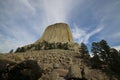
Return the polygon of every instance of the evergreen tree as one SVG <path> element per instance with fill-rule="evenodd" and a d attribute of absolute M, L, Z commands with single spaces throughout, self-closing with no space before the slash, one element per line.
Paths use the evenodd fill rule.
<path fill-rule="evenodd" d="M 20 47 L 18 47 L 15 52 L 15 53 L 20 52 Z"/>
<path fill-rule="evenodd" d="M 40 45 L 39 44 L 35 46 L 35 50 L 40 50 Z"/>
<path fill-rule="evenodd" d="M 20 52 L 25 52 L 25 50 L 26 52 L 25 47 L 21 47 L 20 50 Z"/>
<path fill-rule="evenodd" d="M 9 53 L 13 53 L 14 50 L 12 48 Z"/>
<path fill-rule="evenodd" d="M 92 43 L 92 47 L 91 52 L 92 50 L 93 55 L 98 55 L 101 61 L 103 61 L 105 63 L 109 62 L 108 61 L 109 54 L 110 50 L 110 48 L 106 41 L 104 40 L 99 41 L 101 42 L 94 42 Z"/>
<path fill-rule="evenodd" d="M 104 61 L 102 62 L 108 63 L 109 60 L 110 48 L 106 41 L 104 40 L 102 40 L 99 42 L 100 46 L 100 52 L 99 54 L 100 58 Z"/>
<path fill-rule="evenodd" d="M 81 43 L 81 49 L 82 57 L 89 56 L 89 52 L 87 46 L 83 43 Z"/>
<path fill-rule="evenodd" d="M 112 48 L 113 49 L 110 49 L 109 62 L 109 68 L 113 71 L 119 74 L 120 74 L 120 55 L 118 51 L 116 49 Z"/>
<path fill-rule="evenodd" d="M 110 49 L 110 48 L 106 41 L 104 40 L 99 41 L 101 42 L 93 42 L 92 45 L 92 49 L 91 50 L 93 54 L 93 59 L 94 57 L 95 56 L 99 56 L 95 58 L 99 58 L 97 59 L 101 61 L 99 61 L 101 65 L 103 64 L 108 65 L 109 61 Z M 98 61 L 94 61 L 94 63 L 98 64 Z M 100 65 L 99 64 L 99 66 L 100 66 Z"/>
<path fill-rule="evenodd" d="M 92 45 L 91 52 L 92 50 L 93 56 L 95 55 L 98 55 L 99 53 L 99 44 L 97 42 L 93 42 Z"/>
<path fill-rule="evenodd" d="M 102 63 L 98 55 L 95 54 L 90 60 L 92 68 L 101 68 L 101 65 Z"/>

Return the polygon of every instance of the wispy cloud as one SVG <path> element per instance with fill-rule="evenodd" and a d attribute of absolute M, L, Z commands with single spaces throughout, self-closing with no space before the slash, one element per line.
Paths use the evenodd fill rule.
<path fill-rule="evenodd" d="M 11 50 L 12 49 L 16 49 L 14 48 L 18 47 L 18 45 L 22 45 L 20 42 L 14 39 L 10 39 L 9 37 L 5 37 L 4 35 L 0 35 L 0 45 L 1 43 L 0 48 L 0 52 L 6 52 L 7 50 L 7 52 Z M 16 44 L 15 45 L 15 43 L 16 43 Z M 4 45 L 3 46 L 3 44 L 4 44 Z"/>
<path fill-rule="evenodd" d="M 28 1 L 30 0 L 19 0 L 23 3 L 20 4 L 24 3 L 22 4 L 25 5 L 29 10 L 30 8 L 31 12 L 35 13 L 36 12 L 36 8 L 35 10 L 34 6 L 32 6 L 32 4 Z"/>
<path fill-rule="evenodd" d="M 45 27 L 47 23 L 47 25 L 49 25 L 54 23 L 63 22 L 68 23 L 69 18 L 71 15 L 72 10 L 76 8 L 76 6 L 81 4 L 83 0 L 76 0 L 78 1 L 70 0 L 44 0 L 41 5 L 42 5 L 43 15 L 45 17 L 42 18 L 43 24 L 45 21 Z"/>
<path fill-rule="evenodd" d="M 88 43 L 88 42 L 90 38 L 91 37 L 96 34 L 100 32 L 103 28 L 104 27 L 98 27 L 98 28 L 89 33 L 85 36 L 84 42 L 87 43 Z"/>
<path fill-rule="evenodd" d="M 120 32 L 115 32 L 117 33 L 111 34 L 111 38 L 119 38 L 120 36 Z"/>
<path fill-rule="evenodd" d="M 0 21 L 0 52 L 7 52 L 11 49 L 15 49 L 19 46 L 25 45 L 31 43 L 33 43 L 35 40 L 34 29 L 35 28 L 31 26 L 33 25 L 28 23 L 32 22 L 30 20 L 35 14 L 35 8 L 30 4 L 28 0 L 22 0 L 18 1 L 14 0 L 10 1 L 8 0 L 4 0 L 6 1 L 0 1 L 0 18 L 1 16 Z M 32 29 L 33 29 L 33 32 L 29 31 Z"/>
<path fill-rule="evenodd" d="M 90 38 L 101 31 L 104 27 L 103 25 L 96 26 L 98 27 L 90 32 L 87 32 L 87 31 L 80 28 L 82 27 L 78 27 L 76 24 L 72 30 L 73 36 L 76 41 L 80 43 L 83 42 L 86 44 L 88 43 Z"/>

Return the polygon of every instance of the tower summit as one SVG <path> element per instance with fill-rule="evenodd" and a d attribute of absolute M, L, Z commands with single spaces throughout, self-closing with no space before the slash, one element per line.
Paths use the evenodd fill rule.
<path fill-rule="evenodd" d="M 58 23 L 51 25 L 46 28 L 45 31 L 40 39 L 39 39 L 34 43 L 39 43 L 45 41 L 49 42 L 50 43 L 56 42 L 55 43 L 59 42 L 64 43 L 68 42 L 69 43 L 73 43 L 74 41 L 73 42 L 73 37 L 69 27 L 66 23 Z"/>

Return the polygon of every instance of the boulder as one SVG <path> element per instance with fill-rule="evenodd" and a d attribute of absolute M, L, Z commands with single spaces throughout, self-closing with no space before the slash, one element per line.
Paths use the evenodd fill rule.
<path fill-rule="evenodd" d="M 68 72 L 68 70 L 66 69 L 61 69 L 63 68 L 59 69 L 54 69 L 55 72 L 59 73 L 59 76 L 62 77 L 66 77 L 66 76 Z"/>
<path fill-rule="evenodd" d="M 71 65 L 69 69 L 68 73 L 66 77 L 67 80 L 78 79 L 82 79 L 81 70 L 79 66 L 77 65 Z"/>
<path fill-rule="evenodd" d="M 8 66 L 11 65 L 11 66 L 16 64 L 16 63 L 10 60 L 4 59 L 0 59 L 0 80 L 7 80 L 8 75 L 7 77 L 8 70 Z"/>
<path fill-rule="evenodd" d="M 59 74 L 56 72 L 54 71 L 50 73 L 50 80 L 60 80 Z"/>
<path fill-rule="evenodd" d="M 39 76 L 40 78 L 42 74 L 42 71 L 40 67 L 39 66 L 36 61 L 31 60 L 28 60 L 24 61 L 14 65 L 9 71 L 8 74 L 8 79 L 6 80 L 38 80 Z"/>

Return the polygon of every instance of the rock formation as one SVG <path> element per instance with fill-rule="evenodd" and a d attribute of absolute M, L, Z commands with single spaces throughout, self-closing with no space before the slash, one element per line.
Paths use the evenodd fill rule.
<path fill-rule="evenodd" d="M 36 41 L 35 43 L 31 44 L 21 47 L 17 48 L 18 49 L 14 52 L 25 52 L 31 50 L 44 50 L 57 49 L 72 50 L 79 51 L 78 49 L 80 48 L 79 44 L 75 43 L 73 40 L 72 34 L 69 27 L 66 23 L 58 23 L 51 25 L 47 27 L 44 33 L 41 38 Z"/>
<path fill-rule="evenodd" d="M 47 27 L 44 33 L 41 38 L 36 41 L 35 43 L 31 44 L 21 47 L 18 48 L 15 53 L 0 54 L 0 80 L 120 80 L 120 78 L 116 78 L 116 76 L 112 75 L 112 76 L 107 73 L 106 73 L 101 70 L 92 68 L 91 64 L 90 59 L 89 57 L 83 58 L 82 54 L 84 53 L 80 52 L 80 45 L 74 42 L 73 39 L 71 32 L 68 25 L 64 23 L 56 23 L 58 24 L 51 25 Z M 10 65 L 12 66 L 8 66 L 8 64 Z M 7 73 L 6 71 L 7 69 Z"/>
<path fill-rule="evenodd" d="M 74 42 L 73 39 L 72 34 L 68 25 L 64 23 L 57 23 L 52 25 L 51 25 L 47 27 L 44 33 L 40 39 L 35 42 L 36 43 L 43 42 L 44 40 L 50 43 L 56 42 L 54 43 L 60 42 L 64 43 L 68 42 L 69 43 L 73 43 Z"/>

